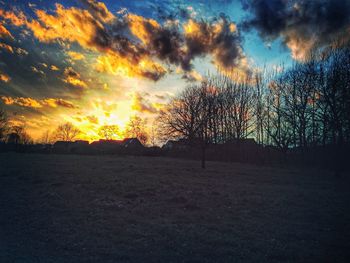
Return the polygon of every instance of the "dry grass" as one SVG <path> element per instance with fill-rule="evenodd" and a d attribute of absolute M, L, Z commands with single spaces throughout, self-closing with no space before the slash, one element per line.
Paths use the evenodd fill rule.
<path fill-rule="evenodd" d="M 287 170 L 247 165 L 209 162 L 207 170 L 201 170 L 199 162 L 165 158 L 98 156 L 16 154 L 0 154 L 0 262 L 168 262 L 350 262 L 350 212 L 349 203 L 350 199 L 349 182 L 343 178 L 335 178 L 330 174 L 316 170 Z"/>

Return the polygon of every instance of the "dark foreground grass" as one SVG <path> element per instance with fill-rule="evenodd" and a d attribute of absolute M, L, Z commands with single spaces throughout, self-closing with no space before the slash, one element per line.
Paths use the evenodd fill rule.
<path fill-rule="evenodd" d="M 246 165 L 209 162 L 207 170 L 201 170 L 199 162 L 162 158 L 102 156 L 49 155 L 18 154 L 0 154 L 0 262 L 148 262 L 346 262 L 350 262 L 350 200 L 349 181 L 345 178 L 336 178 L 330 173 L 317 170 L 287 170 Z"/>

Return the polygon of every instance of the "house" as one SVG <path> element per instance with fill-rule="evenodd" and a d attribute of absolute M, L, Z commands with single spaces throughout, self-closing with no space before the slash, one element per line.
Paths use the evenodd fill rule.
<path fill-rule="evenodd" d="M 76 140 L 78 141 L 74 141 L 70 148 L 70 152 L 73 153 L 85 154 L 90 152 L 89 149 L 89 142 L 84 140 Z"/>
<path fill-rule="evenodd" d="M 122 140 L 107 140 L 101 139 L 97 141 L 91 143 L 91 147 L 96 151 L 100 152 L 101 153 L 118 153 L 134 151 L 138 150 L 142 150 L 144 147 L 140 141 L 136 138 L 126 138 Z"/>
<path fill-rule="evenodd" d="M 255 140 L 254 138 L 245 138 L 241 139 L 232 139 L 228 141 L 225 143 L 223 144 L 230 145 L 234 145 L 243 146 L 245 148 L 253 148 L 257 146 L 258 145 Z"/>
<path fill-rule="evenodd" d="M 50 144 L 35 144 L 31 145 L 29 150 L 30 152 L 43 153 L 47 153 L 51 152 L 52 148 L 52 145 Z"/>
<path fill-rule="evenodd" d="M 115 153 L 120 152 L 123 147 L 123 141 L 121 140 L 112 140 L 100 139 L 99 141 L 95 141 L 90 144 L 90 147 L 95 151 L 101 153 Z"/>
<path fill-rule="evenodd" d="M 128 149 L 143 149 L 144 147 L 140 141 L 136 138 L 125 138 L 122 142 L 123 147 L 127 148 Z"/>
<path fill-rule="evenodd" d="M 177 140 L 169 140 L 163 145 L 162 149 L 165 150 L 184 150 L 188 149 L 189 145 L 189 141 L 186 139 L 181 139 Z"/>
<path fill-rule="evenodd" d="M 59 141 L 55 142 L 52 148 L 54 153 L 84 153 L 88 150 L 89 146 L 89 142 L 88 141 L 78 140 L 73 142 L 69 141 Z"/>
<path fill-rule="evenodd" d="M 66 141 L 56 141 L 53 146 L 53 152 L 58 153 L 70 153 L 72 145 L 74 144 L 74 142 Z"/>

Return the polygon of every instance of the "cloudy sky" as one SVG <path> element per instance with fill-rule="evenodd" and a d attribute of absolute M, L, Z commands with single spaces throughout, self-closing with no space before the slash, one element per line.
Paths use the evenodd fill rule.
<path fill-rule="evenodd" d="M 1 0 L 0 5 L 0 107 L 5 109 L 14 122 L 25 125 L 32 136 L 37 139 L 45 130 L 52 130 L 59 124 L 70 120 L 84 132 L 83 138 L 91 140 L 98 139 L 97 131 L 100 126 L 107 124 L 118 124 L 122 130 L 131 116 L 138 115 L 150 123 L 170 98 L 185 87 L 199 81 L 209 72 L 214 72 L 218 69 L 229 74 L 238 81 L 265 65 L 269 68 L 277 67 L 282 63 L 288 66 L 296 60 L 302 61 L 309 49 L 326 47 L 337 38 L 347 39 L 350 32 L 350 0 L 316 0 L 312 1 L 264 0 L 216 0 L 198 1 L 172 0 L 165 1 L 117 0 L 30 0 Z"/>

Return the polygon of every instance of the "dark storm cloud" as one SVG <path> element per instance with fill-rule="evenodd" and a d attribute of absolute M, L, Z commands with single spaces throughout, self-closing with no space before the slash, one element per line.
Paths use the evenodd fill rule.
<path fill-rule="evenodd" d="M 131 29 L 132 34 L 139 38 L 145 47 L 145 51 L 149 52 L 149 55 L 153 55 L 162 61 L 179 66 L 179 65 L 186 70 L 190 68 L 189 61 L 186 61 L 186 56 L 184 48 L 185 40 L 183 36 L 180 32 L 178 27 L 174 25 L 172 26 L 162 26 L 154 20 L 146 19 L 140 16 L 133 15 L 129 15 L 127 19 L 128 19 L 129 28 Z"/>
<path fill-rule="evenodd" d="M 292 50 L 297 51 L 298 48 L 310 49 L 314 47 L 321 47 L 329 44 L 336 39 L 341 38 L 348 40 L 350 24 L 350 0 L 319 0 L 307 1 L 269 0 L 242 0 L 243 7 L 251 13 L 251 16 L 242 23 L 242 27 L 248 30 L 252 28 L 256 28 L 264 40 L 271 41 L 281 36 L 283 40 Z"/>
<path fill-rule="evenodd" d="M 241 63 L 245 56 L 244 56 L 241 44 L 241 38 L 234 23 L 230 22 L 228 18 L 222 15 L 212 23 L 210 23 L 203 21 L 197 22 L 192 20 L 187 24 L 185 26 L 185 32 L 186 42 L 188 49 L 187 55 L 189 60 L 199 55 L 211 54 L 213 55 L 215 64 L 225 69 L 240 66 Z"/>
<path fill-rule="evenodd" d="M 230 21 L 228 17 L 221 15 L 220 17 L 210 21 L 190 19 L 183 24 L 183 31 L 176 25 L 170 24 L 170 26 L 162 26 L 153 20 L 144 19 L 138 16 L 129 16 L 129 25 L 133 34 L 139 37 L 148 50 L 159 59 L 174 65 L 180 66 L 182 70 L 186 72 L 192 70 L 192 62 L 196 57 L 200 57 L 208 55 L 212 55 L 215 64 L 225 69 L 240 66 L 242 60 L 244 56 L 241 44 L 241 38 L 236 28 L 236 25 Z"/>

